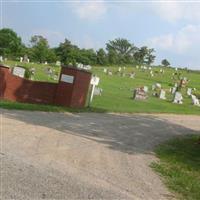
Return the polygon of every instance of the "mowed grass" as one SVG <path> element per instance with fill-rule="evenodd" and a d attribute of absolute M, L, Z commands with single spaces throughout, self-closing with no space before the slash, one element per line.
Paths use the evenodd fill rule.
<path fill-rule="evenodd" d="M 177 198 L 179 199 L 196 200 L 200 199 L 200 146 L 197 142 L 200 137 L 192 135 L 190 136 L 173 139 L 157 147 L 156 151 L 157 157 L 161 160 L 158 162 L 154 162 L 151 167 L 157 172 L 164 178 L 163 180 L 170 190 L 175 193 Z"/>
<path fill-rule="evenodd" d="M 103 90 L 102 96 L 95 96 L 93 101 L 91 105 L 92 110 L 101 110 L 109 112 L 116 112 L 139 113 L 166 113 L 189 114 L 200 114 L 200 107 L 193 106 L 191 98 L 186 95 L 186 89 L 183 89 L 182 92 L 184 99 L 183 105 L 173 104 L 172 101 L 173 97 L 168 90 L 174 85 L 174 81 L 172 79 L 172 75 L 175 71 L 174 69 L 170 68 L 165 69 L 165 74 L 155 73 L 155 77 L 150 77 L 148 69 L 145 73 L 139 69 L 134 68 L 136 67 L 127 66 L 124 72 L 127 74 L 134 71 L 136 74 L 135 79 L 132 79 L 127 76 L 125 77 L 121 77 L 115 73 L 119 67 L 108 67 L 109 70 L 113 72 L 113 76 L 109 76 L 103 72 L 103 67 L 93 67 L 92 72 L 100 77 L 100 82 L 98 87 L 102 88 Z M 35 80 L 42 81 L 56 82 L 50 77 L 45 73 L 45 68 L 49 67 L 49 65 L 33 64 L 24 64 L 28 67 L 34 67 L 36 70 L 35 76 Z M 196 88 L 200 92 L 200 73 L 196 72 L 189 72 L 189 73 L 185 70 L 180 70 L 182 76 L 187 77 L 190 81 L 188 87 Z M 141 101 L 133 100 L 133 88 L 144 86 L 145 85 L 149 87 L 149 97 L 146 101 Z M 152 96 L 151 88 L 153 83 L 161 83 L 162 87 L 167 90 L 167 100 L 162 100 Z M 17 65 L 22 65 L 22 63 L 11 61 L 6 62 L 11 66 Z M 55 70 L 55 72 L 60 73 L 60 67 L 54 66 L 52 64 L 51 68 Z M 159 66 L 151 69 L 155 72 L 160 70 Z M 3 106 L 0 102 L 1 108 Z"/>

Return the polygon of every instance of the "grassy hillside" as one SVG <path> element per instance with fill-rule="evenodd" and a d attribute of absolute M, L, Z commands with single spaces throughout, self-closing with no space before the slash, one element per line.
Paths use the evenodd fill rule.
<path fill-rule="evenodd" d="M 164 74 L 157 73 L 154 77 L 150 77 L 148 70 L 144 72 L 134 67 L 127 67 L 124 71 L 125 73 L 129 73 L 133 71 L 137 74 L 133 80 L 127 76 L 125 77 L 121 77 L 117 75 L 108 76 L 107 74 L 103 73 L 103 67 L 93 67 L 92 72 L 100 77 L 100 83 L 98 87 L 102 88 L 103 90 L 102 96 L 95 96 L 91 106 L 96 109 L 108 111 L 113 112 L 126 112 L 165 113 L 169 113 L 200 114 L 200 107 L 193 106 L 192 103 L 191 98 L 186 95 L 186 89 L 183 89 L 182 92 L 184 98 L 183 105 L 179 105 L 171 103 L 173 98 L 169 91 L 167 94 L 167 100 L 162 100 L 152 96 L 151 93 L 151 88 L 152 84 L 156 83 L 160 83 L 164 89 L 170 89 L 174 84 L 174 83 L 171 77 L 175 70 L 171 68 L 166 69 Z M 186 77 L 190 80 L 188 87 L 196 88 L 200 93 L 200 73 L 196 72 L 188 72 L 185 70 L 180 70 L 181 76 Z M 30 68 L 33 67 L 36 69 L 35 76 L 35 80 L 55 82 L 52 78 L 48 77 L 48 76 L 45 72 L 46 65 L 34 64 L 23 64 Z M 145 85 L 149 87 L 149 98 L 144 101 L 137 101 L 132 99 L 133 93 L 132 89 Z M 21 63 L 14 62 L 9 60 L 6 64 L 13 66 L 17 64 L 21 65 Z M 118 67 L 109 67 L 109 70 L 113 72 L 113 74 L 117 71 Z M 58 73 L 60 72 L 60 68 L 55 66 L 51 67 Z M 152 69 L 154 71 L 158 71 L 161 69 L 157 67 Z"/>

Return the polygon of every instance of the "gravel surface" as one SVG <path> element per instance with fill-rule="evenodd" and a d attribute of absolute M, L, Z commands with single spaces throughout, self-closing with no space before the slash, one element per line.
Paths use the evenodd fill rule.
<path fill-rule="evenodd" d="M 1 199 L 112 199 L 173 199 L 174 197 L 166 188 L 162 183 L 160 179 L 152 170 L 149 165 L 152 161 L 156 160 L 153 150 L 156 145 L 172 137 L 188 134 L 200 134 L 200 116 L 170 115 L 133 115 L 84 113 L 78 114 L 19 111 L 0 109 L 1 137 L 1 147 L 0 151 L 1 167 Z"/>

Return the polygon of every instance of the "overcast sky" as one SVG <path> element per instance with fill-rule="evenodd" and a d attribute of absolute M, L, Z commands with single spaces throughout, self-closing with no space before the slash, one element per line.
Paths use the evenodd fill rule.
<path fill-rule="evenodd" d="M 4 0 L 1 4 L 1 18 L 2 26 L 14 29 L 22 38 L 23 42 L 28 44 L 31 36 L 35 34 L 40 34 L 47 38 L 51 46 L 55 46 L 64 41 L 64 38 L 67 38 L 80 47 L 97 49 L 101 47 L 105 48 L 105 43 L 109 40 L 119 37 L 126 38 L 132 43 L 138 46 L 147 45 L 150 47 L 155 48 L 157 57 L 156 62 L 158 64 L 162 58 L 167 58 L 172 65 L 200 69 L 200 2 L 194 1 L 172 1 L 168 2 L 164 1 L 160 2 L 152 1 L 78 1 L 50 1 L 30 0 L 22 1 Z"/>

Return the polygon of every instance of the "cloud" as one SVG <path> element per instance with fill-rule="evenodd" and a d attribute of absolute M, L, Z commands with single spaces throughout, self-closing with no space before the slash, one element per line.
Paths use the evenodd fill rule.
<path fill-rule="evenodd" d="M 200 21 L 200 11 L 199 13 L 200 7 L 200 3 L 198 2 L 185 2 L 172 1 L 168 2 L 160 2 L 152 3 L 151 6 L 152 10 L 160 17 L 165 20 L 169 22 L 174 23 L 180 20 L 196 21 Z"/>
<path fill-rule="evenodd" d="M 107 11 L 107 6 L 106 2 L 102 0 L 103 1 L 89 1 L 85 2 L 81 1 L 79 2 L 73 3 L 72 8 L 79 18 L 84 19 L 91 20 L 95 20 L 101 18 Z"/>
<path fill-rule="evenodd" d="M 167 34 L 154 37 L 148 40 L 148 43 L 152 46 L 158 49 L 174 52 L 181 54 L 198 49 L 200 50 L 200 36 L 199 38 L 200 32 L 200 25 L 187 25 L 175 33 L 173 34 Z"/>

